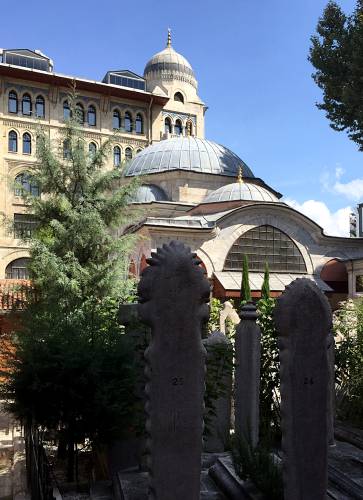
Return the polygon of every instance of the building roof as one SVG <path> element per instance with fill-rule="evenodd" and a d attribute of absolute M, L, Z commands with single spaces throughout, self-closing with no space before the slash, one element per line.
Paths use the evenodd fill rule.
<path fill-rule="evenodd" d="M 237 182 L 223 186 L 207 195 L 203 201 L 203 203 L 207 203 L 242 200 L 253 201 L 277 202 L 278 198 L 270 191 L 264 187 L 250 182 L 237 181 Z"/>
<path fill-rule="evenodd" d="M 323 291 L 327 292 L 332 291 L 332 288 L 322 280 L 319 276 L 311 274 L 274 273 L 270 273 L 269 277 L 270 287 L 271 291 L 283 291 L 290 283 L 299 278 L 306 278 L 311 280 Z M 241 288 L 242 272 L 220 271 L 218 272 L 214 272 L 214 274 L 225 290 L 240 290 Z M 251 291 L 256 291 L 261 290 L 264 278 L 264 273 L 253 272 L 249 272 L 249 282 Z"/>
<path fill-rule="evenodd" d="M 4 63 L 0 63 L 0 76 L 23 79 L 30 81 L 48 84 L 55 87 L 64 87 L 69 89 L 74 81 L 76 82 L 77 92 L 82 91 L 97 92 L 106 96 L 112 96 L 151 103 L 164 105 L 169 101 L 169 97 L 133 88 L 116 85 L 108 83 L 103 83 L 95 80 L 91 80 L 62 74 L 51 71 L 45 71 L 29 68 Z"/>
<path fill-rule="evenodd" d="M 183 170 L 192 171 L 200 173 L 223 175 L 233 177 L 237 177 L 240 167 L 242 171 L 243 178 L 253 178 L 254 176 L 250 169 L 237 155 L 227 148 L 214 142 L 195 137 L 178 137 L 165 140 L 155 143 L 139 152 L 132 161 L 127 166 L 125 172 L 126 176 L 144 175 L 154 173 L 176 170 Z"/>

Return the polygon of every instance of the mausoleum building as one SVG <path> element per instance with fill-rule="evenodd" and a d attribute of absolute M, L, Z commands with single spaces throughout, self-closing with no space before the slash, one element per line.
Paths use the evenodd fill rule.
<path fill-rule="evenodd" d="M 14 187 L 14 181 L 19 181 L 34 194 L 42 195 L 31 182 L 31 168 L 36 160 L 34 153 L 37 127 L 41 124 L 52 140 L 57 141 L 69 111 L 67 93 L 72 82 L 76 83 L 85 137 L 91 148 L 97 148 L 118 129 L 120 139 L 113 149 L 107 168 L 118 168 L 126 160 L 125 180 L 138 176 L 142 182 L 133 200 L 134 205 L 142 209 L 142 220 L 138 225 L 128 229 L 143 235 L 133 255 L 130 269 L 138 277 L 146 264 L 146 260 L 157 247 L 172 240 L 179 240 L 189 245 L 199 256 L 211 282 L 214 296 L 222 298 L 239 296 L 243 254 L 248 255 L 252 295 L 259 296 L 266 261 L 269 265 L 271 294 L 278 295 L 297 277 L 303 276 L 312 280 L 329 295 L 333 304 L 347 296 L 362 293 L 360 285 L 362 279 L 363 238 L 347 238 L 327 236 L 317 224 L 286 204 L 278 191 L 264 182 L 240 157 L 226 147 L 205 138 L 204 122 L 206 106 L 199 95 L 197 79 L 190 63 L 172 47 L 170 31 L 166 48 L 152 57 L 146 65 L 142 76 L 127 70 L 108 71 L 101 82 L 55 74 L 52 61 L 39 51 L 19 50 L 3 50 L 0 65 L 0 125 L 2 132 L 0 140 L 1 153 L 0 160 L 0 211 L 16 223 L 13 235 L 2 227 L 0 237 L 0 280 L 27 278 L 27 246 L 22 236 L 31 231 L 33 222 L 27 214 L 26 206 Z"/>

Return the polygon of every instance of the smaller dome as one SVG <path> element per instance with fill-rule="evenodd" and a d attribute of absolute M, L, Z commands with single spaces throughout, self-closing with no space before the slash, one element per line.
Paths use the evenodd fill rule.
<path fill-rule="evenodd" d="M 144 78 L 148 80 L 170 80 L 171 75 L 172 78 L 190 83 L 193 87 L 197 88 L 197 82 L 192 67 L 185 57 L 175 51 L 171 44 L 171 34 L 169 29 L 168 34 L 168 39 L 166 48 L 154 55 L 147 63 L 144 72 Z"/>
<path fill-rule="evenodd" d="M 135 194 L 132 198 L 132 203 L 147 203 L 161 201 L 166 201 L 169 199 L 163 189 L 158 186 L 152 184 L 150 185 L 141 185 L 137 190 Z"/>
<path fill-rule="evenodd" d="M 277 202 L 278 198 L 270 191 L 264 187 L 248 182 L 243 181 L 226 185 L 212 192 L 204 198 L 203 203 L 207 203 L 231 201 L 254 201 L 273 202 Z"/>

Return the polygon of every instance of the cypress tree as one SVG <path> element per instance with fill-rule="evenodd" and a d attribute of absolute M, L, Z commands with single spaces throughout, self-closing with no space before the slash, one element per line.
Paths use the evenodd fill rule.
<path fill-rule="evenodd" d="M 261 297 L 262 299 L 266 299 L 270 298 L 270 294 L 269 275 L 269 269 L 267 261 L 265 264 L 264 278 L 261 290 Z"/>
<path fill-rule="evenodd" d="M 244 255 L 243 258 L 242 278 L 241 289 L 241 299 L 243 302 L 247 302 L 252 300 L 250 287 L 249 284 L 249 274 L 248 263 L 248 259 L 247 255 Z"/>

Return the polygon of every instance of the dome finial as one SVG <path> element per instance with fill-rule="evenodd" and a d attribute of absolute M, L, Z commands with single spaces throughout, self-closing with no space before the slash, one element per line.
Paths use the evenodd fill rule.
<path fill-rule="evenodd" d="M 238 172 L 237 181 L 238 182 L 241 184 L 243 183 L 242 168 L 240 165 Z"/>
<path fill-rule="evenodd" d="M 168 28 L 167 46 L 167 47 L 171 47 L 171 30 L 172 29 Z"/>

